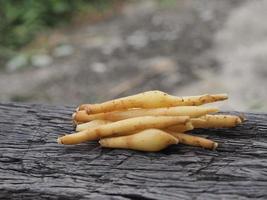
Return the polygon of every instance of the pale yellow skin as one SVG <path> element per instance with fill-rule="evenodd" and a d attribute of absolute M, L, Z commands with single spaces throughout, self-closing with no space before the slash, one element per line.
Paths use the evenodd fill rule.
<path fill-rule="evenodd" d="M 195 128 L 228 128 L 237 126 L 237 125 L 242 123 L 242 119 L 240 117 L 232 115 L 205 115 L 205 116 L 198 118 L 192 119 L 190 120 Z"/>
<path fill-rule="evenodd" d="M 214 150 L 218 147 L 218 143 L 215 142 L 211 140 L 205 138 L 194 136 L 187 134 L 175 132 L 169 131 L 167 132 L 169 133 L 175 137 L 179 139 L 179 143 L 188 145 L 193 146 L 205 148 Z"/>
<path fill-rule="evenodd" d="M 166 130 L 177 132 L 185 132 L 191 130 L 195 129 L 194 128 L 191 122 L 190 121 L 185 124 L 181 124 L 173 126 L 167 128 Z"/>
<path fill-rule="evenodd" d="M 150 91 L 134 95 L 113 100 L 98 104 L 84 104 L 79 106 L 78 110 L 86 110 L 88 114 L 93 114 L 97 113 L 108 112 L 118 110 L 125 110 L 131 108 L 156 108 L 163 107 L 186 106 L 196 106 L 201 105 L 207 103 L 224 100 L 228 98 L 226 94 L 204 95 L 197 96 L 179 97 L 173 96 L 163 92 L 159 91 Z"/>
<path fill-rule="evenodd" d="M 76 130 L 77 132 L 85 130 L 91 128 L 100 126 L 104 124 L 112 123 L 112 121 L 102 120 L 95 120 L 85 123 L 76 125 Z M 183 132 L 191 130 L 195 129 L 194 128 L 191 122 L 186 122 L 185 124 L 181 124 L 169 127 L 165 130 L 169 130 L 179 132 Z M 128 133 L 131 134 L 131 133 L 132 132 Z"/>
<path fill-rule="evenodd" d="M 181 124 L 185 124 L 189 121 L 189 117 L 183 116 L 174 116 L 176 117 L 170 116 L 143 116 L 145 117 L 140 117 L 127 119 L 99 126 L 94 128 L 90 128 L 80 132 L 63 136 L 58 139 L 58 143 L 63 144 L 78 144 L 84 142 L 98 139 L 104 137 L 110 137 L 115 136 L 126 135 L 130 132 L 152 128 L 163 129 L 170 126 Z"/>
<path fill-rule="evenodd" d="M 91 121 L 86 123 L 80 124 L 79 123 L 76 127 L 76 130 L 77 132 L 82 131 L 87 129 L 96 127 L 106 124 L 111 123 L 111 121 L 103 120 L 93 120 Z"/>
<path fill-rule="evenodd" d="M 102 113 L 94 114 L 87 114 L 86 110 L 79 111 L 73 115 L 73 120 L 79 123 L 89 122 L 89 121 L 98 119 L 100 120 L 104 120 L 117 121 L 129 118 L 144 116 L 181 116 L 198 117 L 211 113 L 219 112 L 217 108 L 211 108 L 195 106 L 178 106 L 176 107 L 152 108 L 153 109 L 131 109 L 123 111 L 118 111 Z"/>
<path fill-rule="evenodd" d="M 113 148 L 129 149 L 142 151 L 151 152 L 156 152 L 164 149 L 173 144 L 178 144 L 179 140 L 173 136 L 163 131 L 156 129 L 148 129 L 131 135 L 118 137 L 104 138 L 99 141 L 99 142 L 102 147 Z"/>

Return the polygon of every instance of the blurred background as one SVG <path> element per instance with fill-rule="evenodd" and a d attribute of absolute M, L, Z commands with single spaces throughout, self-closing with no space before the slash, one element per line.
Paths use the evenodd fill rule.
<path fill-rule="evenodd" d="M 206 93 L 227 93 L 231 96 L 229 101 L 220 104 L 224 109 L 246 111 L 267 111 L 267 22 L 267 0 L 252 1 L 238 0 L 156 0 L 129 1 L 117 0 L 17 0 L 0 0 L 0 102 L 28 102 L 61 105 L 73 105 L 88 102 L 99 102 L 131 94 L 154 89 L 162 90 L 175 95 L 196 95 Z"/>

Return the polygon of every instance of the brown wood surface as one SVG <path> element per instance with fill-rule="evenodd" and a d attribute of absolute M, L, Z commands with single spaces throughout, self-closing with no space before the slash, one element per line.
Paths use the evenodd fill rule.
<path fill-rule="evenodd" d="M 21 104 L 0 104 L 0 199 L 121 199 L 267 199 L 267 114 L 260 114 L 244 113 L 248 120 L 242 125 L 232 129 L 201 130 L 195 131 L 196 134 L 203 135 L 218 141 L 220 146 L 217 151 L 213 151 L 181 145 L 175 145 L 159 153 L 146 153 L 127 150 L 119 150 L 103 149 L 95 142 L 72 146 L 64 146 L 56 144 L 56 139 L 59 135 L 73 131 L 71 117 L 74 107 Z"/>

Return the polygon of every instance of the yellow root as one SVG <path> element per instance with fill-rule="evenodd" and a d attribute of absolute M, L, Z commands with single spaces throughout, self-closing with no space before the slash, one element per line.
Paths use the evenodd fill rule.
<path fill-rule="evenodd" d="M 177 106 L 179 107 L 174 107 L 146 109 L 132 109 L 124 111 L 118 111 L 102 113 L 94 114 L 87 114 L 85 110 L 79 111 L 73 115 L 73 120 L 79 123 L 88 122 L 92 120 L 96 120 L 97 119 L 102 120 L 117 121 L 130 118 L 145 116 L 181 116 L 198 117 L 211 113 L 219 112 L 217 108 L 210 108 L 194 106 Z"/>
<path fill-rule="evenodd" d="M 218 101 L 224 100 L 228 98 L 226 94 L 204 95 L 196 96 L 180 97 L 172 96 L 160 91 L 150 91 L 134 95 L 113 100 L 98 104 L 84 104 L 78 107 L 79 110 L 87 110 L 87 114 L 93 114 L 97 113 L 108 112 L 118 110 L 125 110 L 131 108 L 156 108 L 163 107 L 186 106 L 195 106 Z"/>
<path fill-rule="evenodd" d="M 207 115 L 202 117 L 193 119 L 190 120 L 195 128 L 223 128 L 234 127 L 243 122 L 239 116 L 229 115 Z"/>
<path fill-rule="evenodd" d="M 205 148 L 214 150 L 218 147 L 218 143 L 214 142 L 215 141 L 210 140 L 200 137 L 190 135 L 182 133 L 173 132 L 169 132 L 168 130 L 168 134 L 169 133 L 175 137 L 179 139 L 179 143 L 188 145 L 193 146 Z"/>
<path fill-rule="evenodd" d="M 164 129 L 165 128 L 173 125 L 184 124 L 189 121 L 189 117 L 181 116 L 172 117 L 168 116 L 161 116 L 157 117 L 149 116 L 141 117 L 127 119 L 99 126 L 94 128 L 90 128 L 80 132 L 63 136 L 57 139 L 59 144 L 76 144 L 81 143 L 87 141 L 95 140 L 104 137 L 109 137 L 122 135 L 126 135 L 130 132 L 152 128 Z"/>
<path fill-rule="evenodd" d="M 116 148 L 129 149 L 143 151 L 150 152 L 154 152 L 159 151 L 167 147 L 172 144 L 177 144 L 179 140 L 171 135 L 163 131 L 156 129 L 148 129 L 131 135 L 118 137 L 105 138 L 100 140 L 99 142 L 102 147 L 112 148 Z"/>

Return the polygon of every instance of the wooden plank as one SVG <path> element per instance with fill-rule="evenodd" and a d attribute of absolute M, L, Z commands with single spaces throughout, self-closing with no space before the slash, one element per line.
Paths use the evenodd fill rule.
<path fill-rule="evenodd" d="M 267 198 L 267 114 L 260 114 L 244 113 L 248 120 L 244 124 L 233 129 L 199 130 L 195 134 L 204 135 L 219 142 L 220 146 L 216 152 L 182 145 L 176 145 L 158 153 L 145 153 L 127 150 L 120 150 L 102 149 L 94 142 L 73 146 L 64 146 L 56 144 L 56 138 L 64 132 L 68 133 L 74 130 L 70 118 L 74 107 L 15 104 L 0 104 L 0 199 L 129 199 L 234 199 Z"/>

